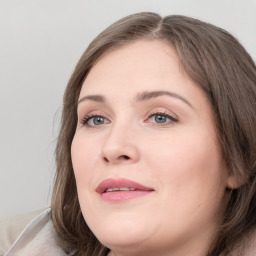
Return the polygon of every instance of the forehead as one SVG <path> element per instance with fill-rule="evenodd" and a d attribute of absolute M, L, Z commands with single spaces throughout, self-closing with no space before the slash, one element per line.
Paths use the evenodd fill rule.
<path fill-rule="evenodd" d="M 99 90 L 112 88 L 118 85 L 118 88 L 122 87 L 123 90 L 135 84 L 138 89 L 140 88 L 144 90 L 148 89 L 149 86 L 153 86 L 157 87 L 167 85 L 172 87 L 172 83 L 177 83 L 177 80 L 190 80 L 182 68 L 177 54 L 167 42 L 156 40 L 140 40 L 113 50 L 107 53 L 97 61 L 97 63 L 93 66 L 83 84 L 82 93 L 93 93 Z M 151 88 L 154 89 L 161 89 L 159 88 Z"/>

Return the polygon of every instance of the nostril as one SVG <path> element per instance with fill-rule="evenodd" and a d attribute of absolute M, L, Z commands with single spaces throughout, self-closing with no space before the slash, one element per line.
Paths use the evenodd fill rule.
<path fill-rule="evenodd" d="M 109 160 L 105 157 L 103 158 L 105 162 L 109 162 Z"/>
<path fill-rule="evenodd" d="M 107 156 L 103 157 L 103 161 L 107 163 L 116 163 L 129 160 L 132 158 L 126 155 L 119 155 L 118 157 L 110 156 L 109 157 Z"/>
<path fill-rule="evenodd" d="M 124 160 L 129 160 L 131 158 L 126 155 L 124 155 L 120 157 L 126 159 Z"/>

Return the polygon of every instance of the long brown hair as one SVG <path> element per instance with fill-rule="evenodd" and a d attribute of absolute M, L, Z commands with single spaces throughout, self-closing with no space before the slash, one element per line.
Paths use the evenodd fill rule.
<path fill-rule="evenodd" d="M 237 40 L 227 32 L 215 26 L 192 18 L 176 15 L 163 18 L 153 13 L 138 13 L 121 19 L 109 27 L 93 40 L 79 61 L 72 75 L 65 91 L 61 124 L 56 150 L 56 157 L 57 169 L 52 200 L 52 219 L 64 250 L 68 252 L 72 252 L 76 255 L 95 256 L 106 254 L 108 250 L 97 239 L 87 225 L 82 215 L 79 204 L 74 174 L 71 159 L 71 144 L 75 133 L 77 122 L 77 103 L 82 84 L 93 65 L 107 52 L 137 40 L 145 39 L 150 40 L 164 40 L 177 52 L 182 66 L 185 71 L 196 84 L 205 92 L 214 110 L 217 130 L 222 150 L 223 157 L 228 168 L 235 176 L 240 185 L 237 189 L 227 189 L 226 194 L 228 201 L 223 222 L 219 229 L 218 233 L 209 250 L 208 256 L 227 255 L 241 239 L 244 235 L 249 233 L 256 226 L 256 181 L 255 176 L 256 166 L 256 67 L 250 56 Z"/>

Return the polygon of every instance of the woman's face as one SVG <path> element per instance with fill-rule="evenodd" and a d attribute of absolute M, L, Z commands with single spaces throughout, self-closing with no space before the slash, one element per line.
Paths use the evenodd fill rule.
<path fill-rule="evenodd" d="M 78 123 L 72 146 L 72 159 L 81 209 L 86 222 L 97 238 L 117 255 L 200 255 L 207 250 L 211 238 L 221 220 L 221 204 L 226 187 L 229 186 L 230 180 L 220 155 L 220 149 L 214 125 L 212 110 L 207 98 L 198 86 L 183 71 L 176 53 L 167 43 L 159 41 L 145 41 L 141 40 L 108 53 L 99 60 L 92 69 L 83 84 L 78 103 Z"/>

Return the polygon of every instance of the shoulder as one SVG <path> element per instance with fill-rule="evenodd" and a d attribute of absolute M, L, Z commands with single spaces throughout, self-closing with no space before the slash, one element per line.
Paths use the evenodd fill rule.
<path fill-rule="evenodd" d="M 1 256 L 6 252 L 8 248 L 10 248 L 22 231 L 29 223 L 32 219 L 34 219 L 37 215 L 43 211 L 43 209 L 31 212 L 27 214 L 22 214 L 13 216 L 5 217 L 1 217 L 0 220 L 0 254 Z"/>
<path fill-rule="evenodd" d="M 32 220 L 4 256 L 47 256 L 68 256 L 58 245 L 58 241 L 51 219 L 51 212 L 50 208 L 42 212 Z"/>
<path fill-rule="evenodd" d="M 231 256 L 242 256 L 240 255 L 247 256 L 255 256 L 256 254 L 256 229 L 254 229 L 248 234 L 247 235 L 245 239 L 243 239 L 239 245 L 231 254 Z"/>

